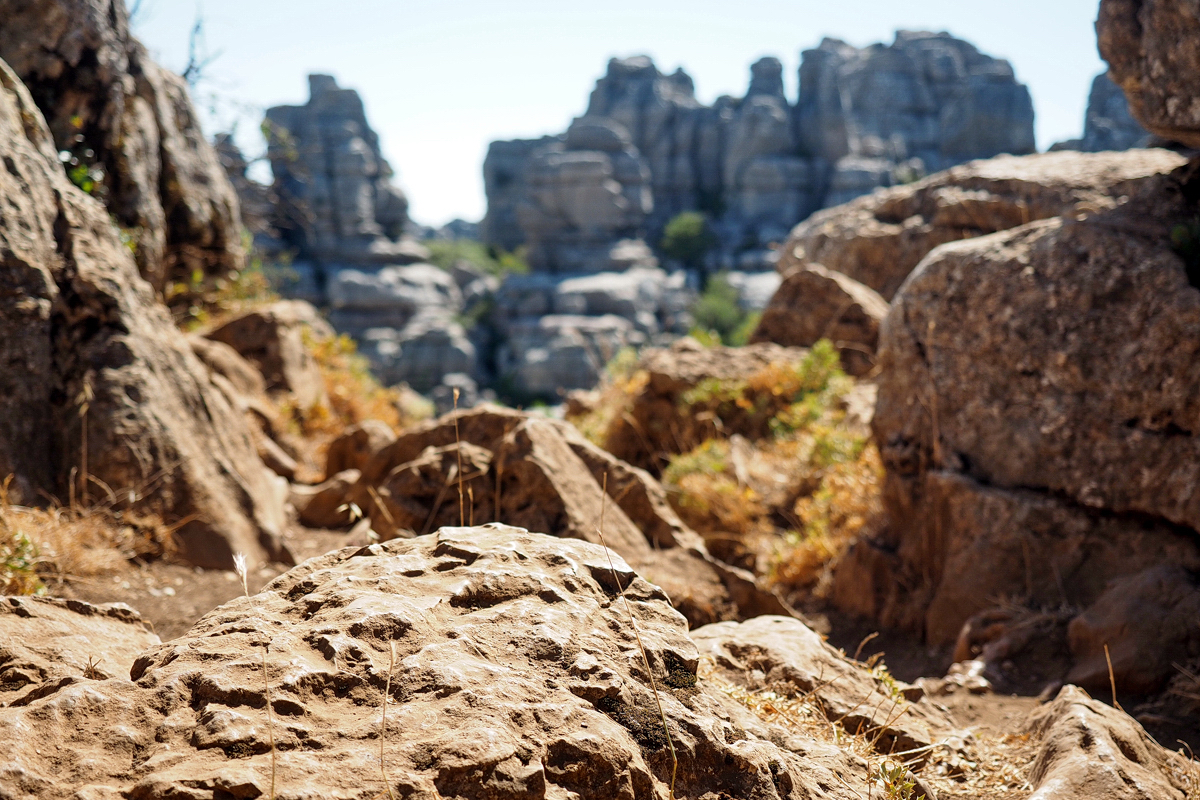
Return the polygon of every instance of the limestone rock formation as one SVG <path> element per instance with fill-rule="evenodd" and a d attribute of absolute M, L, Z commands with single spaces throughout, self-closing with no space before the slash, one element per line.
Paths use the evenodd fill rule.
<path fill-rule="evenodd" d="M 876 583 L 868 595 L 885 618 L 923 628 L 931 642 L 950 642 L 967 617 L 1003 596 L 1023 596 L 1036 605 L 1100 606 L 1073 625 L 1080 633 L 1112 615 L 1113 601 L 1103 598 L 1107 583 L 1164 564 L 1200 568 L 1200 441 L 1196 429 L 1200 391 L 1200 275 L 1194 249 L 1196 165 L 1127 183 L 1128 201 L 1082 218 L 1062 217 L 1032 223 L 1002 233 L 939 247 L 922 260 L 895 299 L 880 335 L 881 379 L 873 426 L 887 472 L 884 498 L 891 524 L 877 547 L 863 546 L 852 574 Z M 1200 593 L 1194 582 L 1168 605 L 1185 612 Z M 1076 656 L 1094 659 L 1095 646 L 1082 648 Z"/>
<path fill-rule="evenodd" d="M 843 201 L 909 175 L 941 169 L 974 158 L 1033 151 L 1032 108 L 1027 89 L 1016 81 L 1010 66 L 949 35 L 899 31 L 893 44 L 858 49 L 832 39 L 803 54 L 800 95 L 794 106 L 784 94 L 781 62 L 766 57 L 753 64 L 747 94 L 741 99 L 722 97 L 710 108 L 696 101 L 692 79 L 682 71 L 663 75 L 647 56 L 613 59 L 592 93 L 587 110 L 562 137 L 492 143 L 484 170 L 490 211 L 482 229 L 486 241 L 509 249 L 528 243 L 535 270 L 602 269 L 606 247 L 622 237 L 641 237 L 656 245 L 668 220 L 683 210 L 702 210 L 709 215 L 720 245 L 715 263 L 728 270 L 746 254 L 763 253 L 769 243 L 782 241 L 791 227 L 818 208 Z"/>
<path fill-rule="evenodd" d="M 49 130 L 33 100 L 14 73 L 0 61 L 0 146 L 7 168 L 0 175 L 0 193 L 7 201 L 0 218 L 0 253 L 5 288 L 0 303 L 0 425 L 0 475 L 13 475 L 11 501 L 26 504 L 44 503 L 42 492 L 67 499 L 72 480 L 81 488 L 80 475 L 94 476 L 87 491 L 98 493 L 109 487 L 120 499 L 178 522 L 185 556 L 204 566 L 229 567 L 234 551 L 243 551 L 254 561 L 289 558 L 278 537 L 284 516 L 275 483 L 257 456 L 247 423 L 217 387 L 139 271 L 102 204 L 71 185 L 64 174 Z"/>
<path fill-rule="evenodd" d="M 1130 192 L 1136 180 L 1174 169 L 1186 159 L 1165 149 L 1117 153 L 1086 154 L 1063 152 L 1021 157 L 1002 156 L 953 168 L 910 185 L 895 187 L 816 214 L 796 227 L 784 246 L 778 268 L 785 273 L 813 262 L 861 282 L 890 300 L 919 261 L 939 244 L 1005 230 L 1039 219 L 1109 208 Z"/>
<path fill-rule="evenodd" d="M 96 606 L 81 601 L 33 597 L 4 597 L 0 604 L 0 706 L 21 706 L 73 684 L 89 680 L 127 677 L 139 654 L 161 641 L 135 611 L 122 604 Z"/>
<path fill-rule="evenodd" d="M 879 328 L 888 311 L 888 303 L 879 294 L 868 287 L 840 273 L 828 270 L 817 263 L 789 272 L 767 307 L 750 339 L 750 343 L 771 342 L 787 346 L 810 347 L 823 338 L 829 339 L 839 348 L 844 369 L 849 374 L 859 376 L 869 373 L 874 367 Z"/>
<path fill-rule="evenodd" d="M 77 184 L 88 186 L 113 216 L 135 251 L 139 272 L 159 293 L 175 282 L 190 283 L 193 273 L 222 277 L 244 266 L 238 200 L 202 130 L 184 81 L 155 64 L 130 32 L 125 3 L 100 0 L 5 0 L 0 3 L 0 55 L 23 82 L 48 123 L 56 152 L 66 153 Z"/>
<path fill-rule="evenodd" d="M 1051 150 L 1077 150 L 1085 152 L 1096 152 L 1112 150 L 1123 150 L 1153 146 L 1155 137 L 1146 131 L 1132 115 L 1125 95 L 1106 73 L 1102 73 L 1093 80 L 1088 98 L 1082 138 L 1069 140 L 1052 145 Z"/>
<path fill-rule="evenodd" d="M 475 528 L 448 528 L 418 539 L 341 550 L 307 561 L 249 598 L 239 597 L 207 615 L 180 638 L 150 648 L 137 659 L 128 679 L 76 680 L 20 707 L 0 709 L 0 736 L 8 745 L 0 780 L 9 792 L 25 798 L 98 797 L 261 797 L 270 793 L 273 737 L 276 796 L 348 797 L 390 792 L 403 797 L 528 797 L 667 798 L 673 769 L 657 708 L 660 701 L 678 763 L 674 788 L 676 797 L 825 797 L 843 800 L 868 795 L 866 760 L 822 734 L 837 718 L 814 700 L 812 727 L 767 722 L 697 672 L 701 654 L 664 594 L 595 544 L 552 538 L 500 524 Z M 812 661 L 830 659 L 818 692 L 863 691 L 856 714 L 879 717 L 881 738 L 901 740 L 903 732 L 941 714 L 926 703 L 914 703 L 911 719 L 888 721 L 878 707 L 893 701 L 858 664 L 830 657 L 817 638 L 796 628 L 785 646 L 772 652 L 776 692 L 798 699 L 812 690 L 805 677 Z M 750 663 L 734 625 L 705 638 Z M 268 733 L 267 697 L 274 711 Z M 618 582 L 629 604 L 617 599 Z"/>
<path fill-rule="evenodd" d="M 377 136 L 367 122 L 363 104 L 356 90 L 340 88 L 331 75 L 309 75 L 310 98 L 304 106 L 278 106 L 267 110 L 268 149 L 277 201 L 275 224 L 286 244 L 296 249 L 302 261 L 316 261 L 318 272 L 329 273 L 338 265 L 401 264 L 422 259 L 422 247 L 402 238 L 408 224 L 406 197 L 391 181 L 394 173 L 382 155 Z"/>
<path fill-rule="evenodd" d="M 1200 54 L 1194 46 L 1200 39 L 1200 20 L 1193 3 L 1183 0 L 1101 0 L 1096 27 L 1100 54 L 1109 64 L 1109 76 L 1124 92 L 1133 116 L 1149 131 L 1168 140 L 1182 143 L 1193 148 L 1200 147 L 1200 109 L 1194 77 L 1200 69 Z"/>

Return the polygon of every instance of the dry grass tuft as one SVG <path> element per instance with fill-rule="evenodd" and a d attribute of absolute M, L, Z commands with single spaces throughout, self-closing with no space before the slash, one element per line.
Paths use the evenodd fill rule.
<path fill-rule="evenodd" d="M 44 592 L 49 584 L 59 584 L 70 578 L 83 578 L 120 571 L 133 560 L 152 560 L 171 555 L 175 549 L 173 530 L 156 517 L 112 510 L 106 507 L 82 508 L 31 508 L 9 504 L 5 484 L 0 486 L 0 594 L 32 594 Z"/>

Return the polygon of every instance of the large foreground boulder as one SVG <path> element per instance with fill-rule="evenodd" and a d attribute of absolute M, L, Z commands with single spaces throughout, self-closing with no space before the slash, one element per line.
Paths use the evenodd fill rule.
<path fill-rule="evenodd" d="M 222 277 L 243 267 L 242 226 L 237 199 L 213 149 L 205 138 L 183 79 L 158 66 L 131 33 L 125 3 L 119 0 L 1 0 L 0 5 L 0 56 L 24 82 L 48 123 L 56 152 L 68 153 L 73 178 L 100 198 L 129 241 L 142 276 L 158 291 L 168 290 L 170 284 L 191 285 L 194 274 Z"/>
<path fill-rule="evenodd" d="M 1193 571 L 1160 596 L 1167 614 L 1187 614 L 1195 605 L 1200 552 L 1200 274 L 1197 269 L 1197 166 L 1142 180 L 1125 205 L 1082 219 L 1060 218 L 1028 224 L 1012 231 L 940 247 L 923 260 L 895 299 L 880 336 L 882 371 L 873 426 L 887 472 L 884 501 L 891 521 L 882 541 L 859 548 L 846 581 L 873 580 L 875 589 L 857 593 L 887 619 L 922 628 L 933 643 L 950 642 L 969 616 L 1006 598 L 1019 597 L 1035 606 L 1087 608 L 1101 599 L 1111 581 L 1166 563 Z M 1151 663 L 1153 653 L 1135 651 L 1168 647 L 1126 633 L 1107 642 L 1123 661 Z M 1095 666 L 1099 645 L 1080 622 L 1075 657 Z M 1084 616 L 1093 631 L 1121 605 L 1109 597 L 1101 608 Z M 1162 674 L 1129 687 L 1147 690 L 1166 679 Z M 1106 681 L 1107 673 L 1087 669 L 1092 682 Z"/>
<path fill-rule="evenodd" d="M 1200 18 L 1194 2 L 1186 0 L 1102 0 L 1096 25 L 1100 53 L 1109 65 L 1111 78 L 1124 92 L 1129 101 L 1130 111 L 1146 129 L 1166 139 L 1183 143 L 1193 148 L 1200 147 L 1200 95 L 1195 78 L 1200 69 Z"/>
<path fill-rule="evenodd" d="M 783 249 L 778 268 L 783 274 L 815 262 L 868 286 L 889 301 L 918 262 L 937 245 L 1005 230 L 1036 220 L 1113 207 L 1140 179 L 1176 168 L 1186 159 L 1167 150 L 1139 150 L 1117 153 L 1058 152 L 1020 157 L 1003 156 L 958 166 L 912 184 L 885 189 L 837 207 L 818 212 L 795 227 Z"/>
<path fill-rule="evenodd" d="M 717 685 L 696 674 L 702 657 L 665 595 L 599 546 L 491 524 L 480 528 L 449 528 L 419 539 L 342 550 L 305 562 L 250 598 L 239 598 L 212 612 L 181 637 L 145 651 L 126 679 L 72 681 L 20 707 L 0 709 L 0 739 L 7 747 L 0 778 L 9 797 L 194 798 L 265 797 L 273 789 L 280 798 L 396 796 L 420 798 L 668 798 L 673 770 L 663 717 L 678 761 L 673 794 L 680 798 L 866 797 L 868 763 L 837 739 L 847 732 L 904 742 L 904 728 L 945 730 L 945 716 L 925 702 L 909 704 L 910 715 L 885 714 L 898 702 L 862 668 L 836 656 L 797 623 L 772 655 L 775 697 L 788 698 L 807 719 L 766 721 Z M 809 665 L 822 660 L 819 693 L 862 691 L 851 712 L 874 722 L 860 730 L 813 698 Z M 708 645 L 752 664 L 734 625 L 706 635 Z"/>
<path fill-rule="evenodd" d="M 46 494 L 60 498 L 105 495 L 110 503 L 155 511 L 177 525 L 185 556 L 203 566 L 228 567 L 236 550 L 255 560 L 288 557 L 278 538 L 283 521 L 282 499 L 256 452 L 247 423 L 213 382 L 139 271 L 103 206 L 67 181 L 48 127 L 27 91 L 9 68 L 0 61 L 0 150 L 7 169 L 0 171 L 0 264 L 0 364 L 0 481 L 11 474 L 10 501 L 25 504 L 43 503 Z"/>
<path fill-rule="evenodd" d="M 694 625 L 766 614 L 792 613 L 774 594 L 760 587 L 750 573 L 725 565 L 710 556 L 700 536 L 683 523 L 669 505 L 661 485 L 649 475 L 594 446 L 568 423 L 486 405 L 417 426 L 374 454 L 363 469 L 356 485 L 347 491 L 343 502 L 356 504 L 369 517 L 373 528 L 384 537 L 423 535 L 442 526 L 482 522 L 499 522 L 597 543 L 603 540 L 650 581 L 665 589 L 675 605 Z"/>

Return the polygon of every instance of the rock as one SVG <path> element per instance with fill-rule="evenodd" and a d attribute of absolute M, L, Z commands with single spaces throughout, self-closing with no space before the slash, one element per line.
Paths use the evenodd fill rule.
<path fill-rule="evenodd" d="M 840 719 L 848 732 L 871 731 L 880 738 L 876 747 L 883 753 L 931 746 L 955 729 L 949 714 L 923 699 L 919 689 L 894 679 L 883 670 L 876 675 L 862 668 L 847 669 L 847 658 L 800 621 L 791 617 L 761 616 L 742 622 L 723 622 L 694 629 L 690 634 L 702 656 L 711 657 L 718 672 L 730 681 L 754 691 L 770 690 L 787 697 L 790 692 L 812 693 L 830 719 Z"/>
<path fill-rule="evenodd" d="M 364 471 L 354 496 L 381 535 L 399 535 L 404 529 L 418 534 L 461 521 L 496 521 L 544 530 L 553 535 L 599 542 L 597 532 L 606 473 L 610 500 L 605 500 L 605 541 L 664 590 L 694 625 L 762 613 L 793 614 L 776 596 L 760 587 L 751 575 L 714 561 L 698 535 L 683 523 L 667 503 L 662 487 L 652 478 L 590 445 L 571 425 L 484 404 L 476 409 L 420 425 L 374 455 Z M 464 502 L 460 512 L 457 479 L 461 454 Z"/>
<path fill-rule="evenodd" d="M 881 374 L 873 429 L 887 473 L 883 499 L 890 523 L 873 560 L 859 561 L 859 575 L 875 575 L 883 616 L 924 630 L 930 642 L 951 642 L 965 620 L 1000 597 L 1022 596 L 1032 605 L 1088 607 L 1100 598 L 1108 581 L 1171 562 L 1194 571 L 1200 564 L 1200 440 L 1196 435 L 1200 294 L 1195 269 L 1172 245 L 1196 214 L 1190 200 L 1194 166 L 1131 184 L 1129 202 L 1082 219 L 1060 218 L 1031 223 L 1001 234 L 942 246 L 927 255 L 899 292 L 880 333 Z"/>
<path fill-rule="evenodd" d="M 520 398 L 546 398 L 556 401 L 568 391 L 597 385 L 607 363 L 624 347 L 640 345 L 645 340 L 626 319 L 614 315 L 588 316 L 551 314 L 537 318 L 529 318 L 508 324 L 508 338 L 497 353 L 497 367 L 501 380 L 507 383 L 508 390 Z"/>
<path fill-rule="evenodd" d="M 1200 618 L 1200 588 L 1192 574 L 1176 563 L 1162 563 L 1137 573 L 1114 579 L 1095 603 L 1070 622 L 1069 641 L 1076 663 L 1066 678 L 1069 682 L 1100 691 L 1110 688 L 1109 659 L 1112 666 L 1112 677 L 1119 692 L 1145 695 L 1161 690 L 1176 672 L 1174 664 L 1183 664 L 1200 654 L 1200 631 L 1196 630 L 1196 620 Z"/>
<path fill-rule="evenodd" d="M 1038 742 L 1039 751 L 1029 779 L 1034 790 L 1030 800 L 1079 800 L 1102 797 L 1118 800 L 1140 800 L 1144 798 L 1183 800 L 1186 791 L 1172 776 L 1179 767 L 1173 761 L 1184 757 L 1163 749 L 1129 716 L 1089 697 L 1082 689 L 1066 685 L 1053 701 L 1034 713 L 1027 724 L 1027 730 Z"/>
<path fill-rule="evenodd" d="M 230 567 L 234 551 L 245 552 L 252 562 L 290 558 L 278 537 L 285 518 L 270 475 L 255 453 L 250 428 L 211 379 L 147 281 L 141 279 L 129 249 L 123 245 L 104 206 L 67 182 L 49 131 L 31 97 L 7 66 L 0 63 L 0 150 L 5 153 L 7 169 L 0 173 L 0 190 L 8 209 L 0 222 L 0 257 L 6 265 L 4 299 L 0 300 L 0 361 L 8 365 L 0 379 L 0 473 L 14 475 L 10 501 L 21 505 L 45 502 L 41 492 L 67 499 L 73 468 L 83 468 L 83 425 L 86 418 L 86 472 L 144 512 L 160 513 L 168 523 L 177 523 L 184 557 L 204 567 Z"/>
<path fill-rule="evenodd" d="M 330 443 L 327 451 L 325 467 L 325 476 L 330 477 L 345 470 L 362 470 L 375 454 L 396 440 L 396 434 L 389 425 L 379 420 L 368 419 L 348 428 Z"/>
<path fill-rule="evenodd" d="M 888 311 L 888 304 L 879 294 L 868 287 L 840 273 L 828 270 L 816 263 L 789 272 L 767 306 L 750 339 L 751 343 L 772 342 L 786 346 L 810 347 L 823 338 L 829 339 L 839 348 L 844 368 L 848 374 L 859 376 L 869 373 L 874 367 L 879 328 Z"/>
<path fill-rule="evenodd" d="M 285 245 L 297 250 L 300 260 L 315 262 L 319 271 L 330 275 L 338 266 L 402 264 L 428 259 L 428 250 L 403 236 L 409 226 L 406 196 L 390 182 L 394 174 L 379 147 L 377 134 L 368 125 L 361 99 L 355 90 L 340 88 L 332 76 L 315 74 L 309 76 L 310 99 L 304 106 L 278 106 L 267 110 L 268 153 L 274 177 L 273 190 L 278 197 L 273 223 L 280 232 Z"/>
<path fill-rule="evenodd" d="M 320 369 L 305 340 L 306 335 L 314 340 L 332 338 L 333 330 L 310 304 L 302 301 L 278 301 L 267 306 L 244 312 L 222 322 L 203 335 L 211 340 L 228 345 L 257 367 L 264 379 L 268 391 L 291 392 L 300 408 L 307 409 L 322 401 L 325 396 L 324 382 Z"/>
<path fill-rule="evenodd" d="M 781 276 L 774 270 L 761 272 L 729 272 L 725 274 L 726 281 L 738 292 L 739 304 L 743 310 L 760 312 L 766 309 L 781 283 Z"/>
<path fill-rule="evenodd" d="M 589 543 L 551 538 L 504 526 L 483 526 L 334 552 L 310 561 L 270 583 L 260 595 L 229 601 L 176 640 L 151 648 L 137 660 L 129 680 L 87 681 L 68 685 L 21 708 L 0 708 L 0 737 L 9 744 L 2 779 L 26 797 L 259 797 L 270 792 L 273 736 L 277 795 L 356 796 L 368 791 L 418 797 L 668 797 L 672 768 L 657 708 L 660 701 L 678 760 L 675 793 L 677 797 L 826 797 L 843 800 L 866 795 L 866 762 L 813 727 L 767 723 L 697 673 L 700 655 L 662 591 L 639 579 L 624 561 Z M 626 609 L 636 622 L 650 672 L 646 669 Z M 614 570 L 629 603 L 615 600 Z M 268 734 L 266 680 L 274 713 Z M 842 661 L 837 676 L 862 670 Z M 785 691 L 795 697 L 806 691 L 793 683 Z"/>
<path fill-rule="evenodd" d="M 524 243 L 530 247 L 530 264 L 539 271 L 602 270 L 606 249 L 622 237 L 641 237 L 653 244 L 661 240 L 665 224 L 680 211 L 706 211 L 719 241 L 712 266 L 736 268 L 741 255 L 785 240 L 789 229 L 814 211 L 923 170 L 937 170 L 975 158 L 1034 151 L 1032 106 L 1027 89 L 1015 80 L 1009 63 L 980 54 L 974 47 L 947 34 L 900 32 L 892 44 L 858 49 L 832 39 L 803 54 L 799 98 L 793 106 L 785 95 L 780 60 L 768 56 L 751 65 L 749 86 L 743 98 L 720 97 L 711 107 L 697 102 L 692 79 L 681 70 L 665 75 L 645 55 L 612 60 L 592 91 L 587 110 L 563 136 L 493 143 L 484 166 L 489 209 L 481 232 L 487 242 L 511 250 Z"/>
<path fill-rule="evenodd" d="M 895 187 L 813 215 L 794 229 L 783 249 L 779 268 L 784 274 L 814 262 L 859 281 L 890 300 L 919 261 L 937 245 L 1008 229 L 1039 219 L 1110 208 L 1131 192 L 1137 182 L 1155 174 L 1167 172 L 1185 163 L 1182 157 L 1163 149 L 1120 153 L 1085 154 L 1062 152 L 1020 157 L 1005 156 L 956 167 L 913 184 Z"/>
<path fill-rule="evenodd" d="M 416 316 L 432 312 L 458 313 L 463 307 L 462 295 L 452 275 L 430 264 L 412 264 L 401 266 L 389 266 L 377 270 L 343 269 L 330 276 L 328 288 L 329 301 L 333 308 L 332 320 L 337 329 L 356 335 L 365 329 L 373 327 L 388 327 L 401 328 Z"/>
<path fill-rule="evenodd" d="M 807 355 L 807 351 L 766 342 L 745 347 L 704 347 L 690 337 L 676 341 L 668 348 L 651 348 L 644 352 L 638 368 L 647 372 L 648 379 L 639 393 L 633 398 L 630 410 L 612 422 L 605 437 L 605 447 L 618 458 L 654 473 L 665 467 L 671 455 L 687 451 L 718 433 L 712 415 L 699 415 L 682 404 L 683 395 L 703 383 L 731 385 L 774 365 L 795 367 Z M 758 439 L 765 431 L 751 428 L 724 430 L 725 435 L 737 433 Z"/>
<path fill-rule="evenodd" d="M 234 348 L 224 342 L 213 340 L 197 334 L 187 335 L 187 340 L 195 355 L 213 372 L 225 378 L 239 395 L 253 397 L 264 396 L 267 390 L 265 379 L 257 367 L 248 361 Z"/>
<path fill-rule="evenodd" d="M 1131 114 L 1128 102 L 1123 92 L 1109 77 L 1107 73 L 1101 73 L 1094 78 L 1088 97 L 1082 138 L 1052 145 L 1051 150 L 1067 149 L 1094 152 L 1152 147 L 1156 138 L 1146 131 Z"/>
<path fill-rule="evenodd" d="M 434 403 L 435 410 L 437 415 L 449 413 L 457 408 L 467 409 L 472 408 L 482 402 L 477 382 L 465 373 L 451 373 L 443 376 L 441 383 L 432 390 L 430 396 Z"/>
<path fill-rule="evenodd" d="M 1192 77 L 1200 70 L 1200 57 L 1194 45 L 1200 40 L 1200 20 L 1191 4 L 1177 0 L 1154 0 L 1144 3 L 1131 0 L 1102 0 L 1096 24 L 1099 52 L 1109 65 L 1109 76 L 1125 93 L 1133 116 L 1148 130 L 1170 141 L 1180 142 L 1192 148 L 1200 147 L 1200 110 Z"/>
<path fill-rule="evenodd" d="M 265 466 L 277 475 L 290 481 L 295 480 L 298 465 L 295 459 L 276 442 L 267 435 L 256 437 L 256 451 Z"/>
<path fill-rule="evenodd" d="M 127 677 L 137 657 L 145 650 L 161 642 L 137 613 L 124 604 L 94 605 L 80 601 L 34 597 L 5 597 L 0 602 L 0 702 L 0 708 L 27 705 L 38 698 L 83 681 Z"/>
<path fill-rule="evenodd" d="M 349 505 L 355 498 L 352 489 L 357 483 L 361 474 L 358 469 L 346 469 L 331 476 L 324 482 L 316 486 L 292 486 L 288 501 L 296 508 L 300 522 L 309 527 L 335 529 L 348 527 L 356 521 Z"/>
<path fill-rule="evenodd" d="M 190 284 L 194 273 L 223 278 L 243 268 L 242 227 L 236 195 L 203 133 L 184 80 L 153 63 L 144 47 L 131 34 L 125 5 L 97 0 L 52 0 L 36 3 L 8 0 L 0 3 L 0 55 L 24 83 L 48 124 L 56 152 L 72 153 L 80 184 L 93 180 L 92 194 L 102 201 L 132 246 L 140 273 L 156 291 L 163 292 L 173 283 Z"/>

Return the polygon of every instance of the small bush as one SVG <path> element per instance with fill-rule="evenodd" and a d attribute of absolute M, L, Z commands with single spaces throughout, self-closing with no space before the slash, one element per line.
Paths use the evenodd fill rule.
<path fill-rule="evenodd" d="M 427 240 L 423 243 L 431 252 L 430 262 L 443 269 L 448 270 L 457 262 L 464 262 L 482 272 L 499 277 L 509 274 L 528 274 L 529 268 L 521 249 L 514 253 L 507 252 L 493 246 L 489 246 L 475 240 L 458 240 Z"/>
<path fill-rule="evenodd" d="M 660 245 L 663 252 L 670 258 L 677 259 L 689 268 L 703 269 L 706 255 L 717 243 L 704 214 L 694 211 L 685 211 L 672 218 L 664 228 L 664 235 Z"/>

